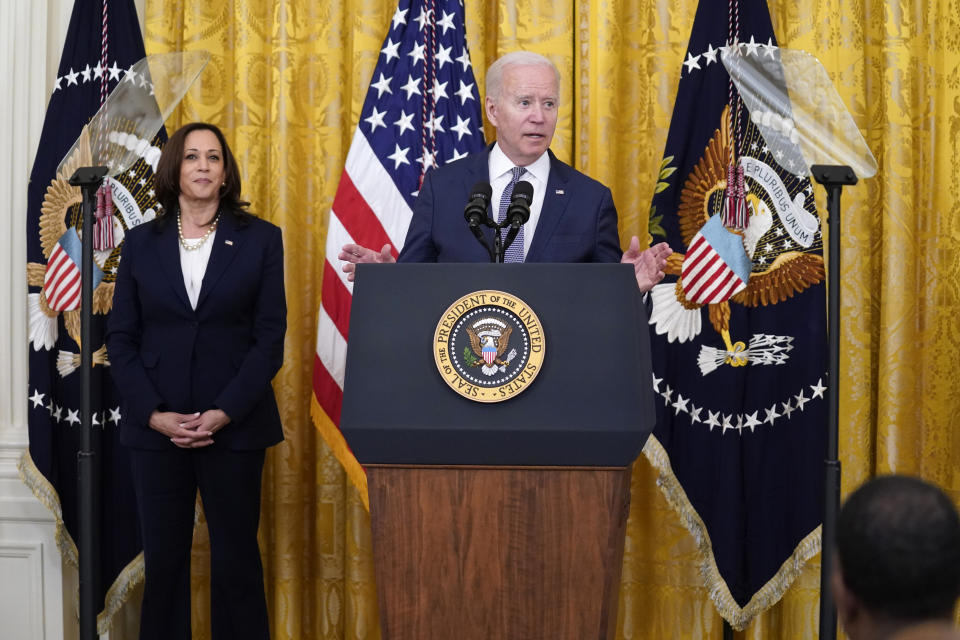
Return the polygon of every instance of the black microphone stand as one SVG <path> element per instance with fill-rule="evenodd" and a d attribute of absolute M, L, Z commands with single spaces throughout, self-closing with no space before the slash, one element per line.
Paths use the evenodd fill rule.
<path fill-rule="evenodd" d="M 479 218 L 468 220 L 468 225 L 471 231 L 478 241 L 486 250 L 490 258 L 491 262 L 496 262 L 494 251 L 484 237 L 481 228 Z M 488 226 L 489 226 L 489 219 L 483 223 Z"/>
<path fill-rule="evenodd" d="M 502 223 L 497 223 L 489 215 L 484 222 L 485 226 L 492 228 L 494 231 L 494 239 L 492 248 L 483 236 L 479 223 L 474 221 L 469 221 L 469 227 L 471 231 L 486 250 L 490 256 L 491 262 L 496 263 L 503 263 L 506 250 L 511 246 L 519 231 L 519 226 L 513 226 L 512 223 L 506 220 Z M 502 236 L 502 229 L 510 228 L 505 241 Z"/>
<path fill-rule="evenodd" d="M 81 640 L 93 640 L 97 638 L 97 608 L 96 597 L 100 577 L 99 528 L 100 509 L 99 498 L 99 463 L 95 449 L 92 422 L 92 341 L 93 275 L 93 222 L 97 191 L 108 171 L 105 166 L 79 167 L 68 181 L 71 185 L 81 187 L 83 195 L 82 224 L 82 263 L 81 267 L 82 285 L 81 310 L 81 447 L 77 454 L 78 474 L 79 541 L 78 557 L 79 563 L 79 628 Z"/>
<path fill-rule="evenodd" d="M 471 210 L 469 204 L 465 215 L 471 232 L 488 252 L 493 263 L 504 263 L 505 253 L 513 243 L 519 232 L 520 227 L 529 219 L 529 205 L 524 203 L 519 205 L 513 203 L 503 221 L 498 223 L 488 213 L 483 221 L 484 225 L 494 230 L 493 246 L 491 247 L 484 237 L 480 228 L 480 217 L 476 212 Z M 510 228 L 505 240 L 502 234 L 502 229 Z"/>
<path fill-rule="evenodd" d="M 505 252 L 507 247 L 504 246 L 503 239 L 501 234 L 502 224 L 496 222 L 491 218 L 489 216 L 486 223 L 494 229 L 494 240 L 492 254 L 492 261 L 495 263 L 503 263 Z"/>
<path fill-rule="evenodd" d="M 515 240 L 519 232 L 520 227 L 523 223 L 517 224 L 513 222 L 509 224 L 505 224 L 504 227 L 509 226 L 510 228 L 505 239 L 503 248 L 504 256 L 506 252 Z"/>
<path fill-rule="evenodd" d="M 504 263 L 505 253 L 513 243 L 518 234 L 520 225 L 514 226 L 512 222 L 507 218 L 501 223 L 497 223 L 489 217 L 487 224 L 495 229 L 493 252 L 493 262 L 498 263 Z M 505 241 L 502 236 L 502 230 L 510 228 Z"/>

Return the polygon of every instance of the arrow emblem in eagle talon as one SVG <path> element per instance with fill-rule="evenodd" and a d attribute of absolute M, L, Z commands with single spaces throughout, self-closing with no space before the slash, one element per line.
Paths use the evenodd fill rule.
<path fill-rule="evenodd" d="M 756 365 L 781 365 L 786 363 L 789 358 L 789 353 L 793 348 L 793 337 L 767 334 L 757 334 L 751 337 L 749 346 L 745 346 L 741 341 L 732 344 L 726 339 L 729 348 L 725 349 L 703 346 L 698 357 L 698 365 L 702 375 L 706 375 L 714 371 L 723 364 L 729 364 L 736 367 L 749 364 Z"/>
<path fill-rule="evenodd" d="M 511 349 L 507 357 L 504 361 L 503 365 L 499 367 L 499 372 L 505 372 L 506 368 L 512 360 L 516 357 L 517 353 L 516 349 Z"/>
<path fill-rule="evenodd" d="M 733 348 L 731 351 L 727 351 L 726 363 L 734 367 L 745 366 L 748 362 L 746 346 L 741 340 L 733 344 Z"/>

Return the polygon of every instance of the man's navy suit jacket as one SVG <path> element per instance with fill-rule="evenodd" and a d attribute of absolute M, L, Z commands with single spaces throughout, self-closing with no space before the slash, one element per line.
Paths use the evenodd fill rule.
<path fill-rule="evenodd" d="M 619 240 L 617 214 L 609 188 L 559 161 L 549 150 L 550 174 L 540 216 L 530 248 L 525 257 L 525 262 L 619 262 L 621 255 Z M 426 175 L 413 210 L 413 215 L 398 262 L 490 262 L 489 254 L 473 235 L 462 214 L 473 186 L 478 182 L 489 182 L 488 159 L 492 144 L 485 150 L 431 171 Z M 494 230 L 483 226 L 486 239 L 492 246 Z"/>
<path fill-rule="evenodd" d="M 245 226 L 226 212 L 220 218 L 195 311 L 190 305 L 181 271 L 177 225 L 173 219 L 162 225 L 155 221 L 139 225 L 127 234 L 122 252 L 106 339 L 113 377 L 122 395 L 121 441 L 124 445 L 152 450 L 175 447 L 166 436 L 150 428 L 147 421 L 155 409 L 190 414 L 216 407 L 223 410 L 232 420 L 215 435 L 213 446 L 231 449 L 261 449 L 284 439 L 271 381 L 282 364 L 286 316 L 281 229 L 253 216 Z"/>

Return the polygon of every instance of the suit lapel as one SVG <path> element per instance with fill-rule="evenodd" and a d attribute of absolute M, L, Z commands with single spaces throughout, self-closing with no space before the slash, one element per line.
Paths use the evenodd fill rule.
<path fill-rule="evenodd" d="M 468 164 L 468 168 L 464 176 L 464 183 L 468 194 L 475 183 L 481 181 L 490 182 L 488 157 L 492 144 L 482 151 L 476 154 L 469 156 Z"/>
<path fill-rule="evenodd" d="M 489 174 L 489 153 L 492 148 L 494 143 L 490 143 L 483 151 L 469 157 L 469 165 L 467 170 L 464 174 L 463 187 L 462 193 L 470 194 L 474 185 L 479 182 L 490 183 L 491 177 Z M 494 231 L 485 225 L 482 230 L 484 235 L 488 242 L 492 244 L 494 236 Z M 498 212 L 493 209 L 494 203 L 491 202 L 488 206 L 488 216 L 491 216 L 495 221 Z"/>
<path fill-rule="evenodd" d="M 199 309 L 235 257 L 240 251 L 242 240 L 241 228 L 232 214 L 224 212 L 221 216 L 213 241 L 214 242 L 202 282 L 197 304 L 197 309 Z"/>
<path fill-rule="evenodd" d="M 542 260 L 545 248 L 549 245 L 550 239 L 557 228 L 561 219 L 565 213 L 569 202 L 569 190 L 567 184 L 570 178 L 570 172 L 568 167 L 554 156 L 553 152 L 548 150 L 550 161 L 550 170 L 547 187 L 542 206 L 538 223 L 525 262 L 537 262 Z"/>
<path fill-rule="evenodd" d="M 171 219 L 167 221 L 159 235 L 157 246 L 158 260 L 167 282 L 171 285 L 180 300 L 189 311 L 190 305 L 184 282 L 184 278 L 180 262 L 179 241 L 176 220 Z"/>

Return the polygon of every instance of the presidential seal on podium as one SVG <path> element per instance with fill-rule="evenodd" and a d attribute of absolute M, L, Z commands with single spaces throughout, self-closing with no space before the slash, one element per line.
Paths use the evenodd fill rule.
<path fill-rule="evenodd" d="M 528 304 L 512 294 L 494 290 L 481 290 L 466 295 L 457 300 L 442 314 L 435 331 L 433 346 L 435 361 L 440 374 L 451 389 L 468 399 L 479 402 L 500 402 L 513 397 L 527 388 L 540 372 L 544 360 L 545 344 L 543 329 L 538 317 Z"/>

